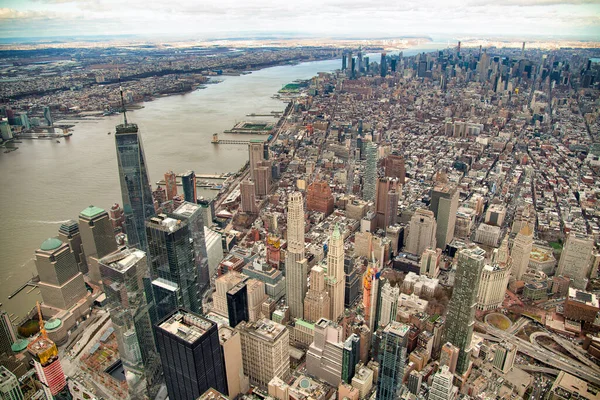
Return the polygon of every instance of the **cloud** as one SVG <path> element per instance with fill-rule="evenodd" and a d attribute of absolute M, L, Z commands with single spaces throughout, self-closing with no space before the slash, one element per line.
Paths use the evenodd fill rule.
<path fill-rule="evenodd" d="M 53 13 L 48 13 L 40 11 L 36 11 L 32 10 L 21 11 L 9 8 L 0 8 L 0 20 L 20 20 L 49 19 L 57 16 Z"/>

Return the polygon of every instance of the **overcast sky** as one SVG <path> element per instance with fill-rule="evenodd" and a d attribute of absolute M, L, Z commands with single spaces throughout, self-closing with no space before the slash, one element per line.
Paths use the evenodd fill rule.
<path fill-rule="evenodd" d="M 318 0 L 0 0 L 0 38 L 20 37 L 136 34 L 179 35 L 198 38 L 232 36 L 238 33 L 280 33 L 325 36 L 391 37 L 405 35 L 431 35 L 439 37 L 487 37 L 499 35 L 525 37 L 534 36 L 559 36 L 580 39 L 600 39 L 600 0 Z"/>

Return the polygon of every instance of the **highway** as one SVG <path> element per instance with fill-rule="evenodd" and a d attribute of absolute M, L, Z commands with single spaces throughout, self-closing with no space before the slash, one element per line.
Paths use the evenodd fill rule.
<path fill-rule="evenodd" d="M 477 322 L 480 327 L 487 330 L 488 334 L 495 336 L 517 346 L 520 352 L 552 367 L 562 370 L 596 385 L 600 385 L 600 374 L 595 370 L 577 361 L 571 360 L 564 357 L 559 357 L 554 353 L 545 349 L 532 344 L 513 335 L 485 324 Z"/>

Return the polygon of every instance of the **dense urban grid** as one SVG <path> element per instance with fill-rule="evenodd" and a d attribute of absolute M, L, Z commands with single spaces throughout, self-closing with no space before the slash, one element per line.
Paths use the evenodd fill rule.
<path fill-rule="evenodd" d="M 161 187 L 151 187 L 142 142 L 143 132 L 126 115 L 114 134 L 122 199 L 108 210 L 89 205 L 34 251 L 42 299 L 17 328 L 5 312 L 0 315 L 0 394 L 3 399 L 275 399 L 533 399 L 600 399 L 600 201 L 600 63 L 598 50 L 569 48 L 552 51 L 525 48 L 463 47 L 454 48 L 407 57 L 400 54 L 367 55 L 361 48 L 343 49 L 340 69 L 283 87 L 281 97 L 289 102 L 278 123 L 269 128 L 263 140 L 237 141 L 248 146 L 248 164 L 226 178 L 215 200 L 199 199 L 197 192 L 204 171 L 166 172 Z M 142 54 L 108 64 L 91 56 L 85 69 L 57 75 L 34 88 L 22 78 L 3 88 L 3 95 L 15 101 L 2 108 L 2 138 L 10 142 L 13 132 L 30 131 L 28 110 L 41 111 L 39 126 L 52 126 L 51 112 L 113 111 L 145 98 L 144 86 L 153 94 L 180 84 L 179 71 L 185 69 L 189 89 L 206 78 L 201 72 L 223 68 L 240 70 L 293 60 L 329 57 L 338 50 L 299 49 L 236 55 L 220 51 L 208 62 L 157 56 L 149 63 Z M 131 85 L 116 91 L 118 77 Z M 87 70 L 94 64 L 103 64 L 94 75 Z M 160 87 L 146 86 L 147 75 Z M 215 137 L 213 146 L 228 145 Z M 82 90 L 64 91 L 75 84 Z"/>

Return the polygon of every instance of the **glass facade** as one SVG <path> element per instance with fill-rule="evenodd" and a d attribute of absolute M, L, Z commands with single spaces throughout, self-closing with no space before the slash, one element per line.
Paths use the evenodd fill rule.
<path fill-rule="evenodd" d="M 118 166 L 126 228 L 129 246 L 147 250 L 147 244 L 146 233 L 144 224 L 146 219 L 155 215 L 155 212 L 141 138 L 136 124 L 123 124 L 117 126 L 115 136 Z"/>
<path fill-rule="evenodd" d="M 380 369 L 379 370 L 379 382 L 377 390 L 377 400 L 394 400 L 398 398 L 401 392 L 402 382 L 404 374 L 407 346 L 407 337 L 409 329 L 407 325 L 396 322 L 391 322 L 384 330 L 380 343 L 379 356 Z"/>
<path fill-rule="evenodd" d="M 235 328 L 240 322 L 249 320 L 247 288 L 246 284 L 244 282 L 240 282 L 227 292 L 227 307 L 230 327 Z"/>

